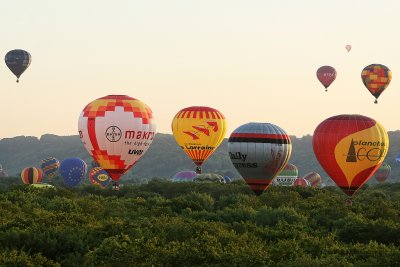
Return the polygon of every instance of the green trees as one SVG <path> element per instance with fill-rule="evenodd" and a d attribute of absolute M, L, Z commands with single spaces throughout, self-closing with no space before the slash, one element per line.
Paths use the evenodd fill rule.
<path fill-rule="evenodd" d="M 396 266 L 400 260 L 400 220 L 399 215 L 400 197 L 398 184 L 371 186 L 357 193 L 352 207 L 344 206 L 346 196 L 334 188 L 319 189 L 271 187 L 258 198 L 243 183 L 223 184 L 175 184 L 156 179 L 148 184 L 125 186 L 119 191 L 102 190 L 87 186 L 79 189 L 70 189 L 59 187 L 55 189 L 35 190 L 25 186 L 14 186 L 4 189 L 0 195 L 0 266 L 203 266 Z"/>

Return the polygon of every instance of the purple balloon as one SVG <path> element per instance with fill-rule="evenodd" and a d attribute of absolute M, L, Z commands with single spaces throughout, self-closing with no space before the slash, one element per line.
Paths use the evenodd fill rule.
<path fill-rule="evenodd" d="M 182 171 L 175 174 L 172 179 L 173 182 L 192 182 L 193 180 L 197 175 L 197 173 L 193 171 Z"/>

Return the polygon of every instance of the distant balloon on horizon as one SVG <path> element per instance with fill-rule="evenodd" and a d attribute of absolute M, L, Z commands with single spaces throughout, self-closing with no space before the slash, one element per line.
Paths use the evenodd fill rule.
<path fill-rule="evenodd" d="M 352 47 L 351 45 L 346 45 L 345 47 L 348 52 L 351 52 L 349 51 L 353 48 Z"/>

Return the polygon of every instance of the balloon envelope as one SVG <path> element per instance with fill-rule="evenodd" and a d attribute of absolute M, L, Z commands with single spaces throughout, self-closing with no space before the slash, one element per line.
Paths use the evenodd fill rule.
<path fill-rule="evenodd" d="M 312 172 L 305 174 L 303 178 L 309 182 L 310 186 L 315 187 L 320 187 L 320 186 L 322 182 L 321 176 L 317 173 L 315 172 Z"/>
<path fill-rule="evenodd" d="M 290 138 L 282 128 L 270 123 L 247 123 L 234 130 L 230 136 L 228 142 L 228 152 L 231 160 L 234 166 L 238 171 L 252 190 L 258 195 L 262 194 L 266 190 L 273 180 L 282 170 L 287 163 L 291 154 L 292 147 Z"/>
<path fill-rule="evenodd" d="M 21 177 L 24 184 L 33 184 L 40 183 L 42 180 L 42 173 L 41 169 L 34 167 L 30 167 L 23 169 L 23 171 L 21 173 Z"/>
<path fill-rule="evenodd" d="M 319 68 L 316 73 L 318 79 L 323 85 L 326 89 L 327 92 L 327 89 L 332 83 L 336 78 L 337 74 L 335 69 L 333 67 L 329 66 L 323 66 Z"/>
<path fill-rule="evenodd" d="M 278 175 L 275 179 L 276 183 L 276 185 L 285 186 L 291 186 L 294 184 L 293 183 L 298 176 L 298 168 L 294 165 L 290 163 L 287 163 L 284 168 Z"/>
<path fill-rule="evenodd" d="M 226 132 L 226 121 L 224 115 L 216 109 L 202 106 L 195 106 L 181 109 L 175 116 L 172 121 L 172 130 L 174 138 L 178 144 L 199 168 L 207 158 L 212 155 L 223 140 Z"/>
<path fill-rule="evenodd" d="M 377 169 L 374 175 L 376 179 L 379 183 L 382 183 L 386 181 L 390 174 L 391 170 L 391 166 L 389 164 L 385 163 L 384 163 Z"/>
<path fill-rule="evenodd" d="M 379 64 L 372 64 L 365 67 L 362 72 L 361 75 L 362 80 L 365 86 L 374 97 L 376 98 L 375 103 L 377 103 L 377 100 L 381 94 L 387 87 L 390 83 L 392 76 L 392 74 L 389 68 L 383 65 Z"/>
<path fill-rule="evenodd" d="M 55 177 L 57 174 L 60 164 L 59 160 L 53 157 L 48 157 L 50 158 L 43 159 L 41 164 L 41 168 L 43 172 L 45 177 L 51 178 Z"/>
<path fill-rule="evenodd" d="M 400 153 L 396 156 L 395 161 L 398 163 L 400 163 Z"/>
<path fill-rule="evenodd" d="M 353 48 L 352 47 L 351 45 L 346 45 L 345 47 L 348 52 L 351 52 L 349 51 Z"/>
<path fill-rule="evenodd" d="M 313 147 L 315 156 L 321 165 L 332 179 L 348 196 L 352 196 L 373 174 L 383 161 L 387 153 L 389 146 L 389 141 L 387 133 L 383 126 L 375 120 L 365 116 L 359 115 L 340 115 L 331 117 L 320 123 L 314 132 L 313 139 Z"/>
<path fill-rule="evenodd" d="M 297 178 L 296 178 L 293 184 L 293 186 L 297 186 L 304 187 L 310 186 L 310 184 L 306 179 L 299 177 Z"/>
<path fill-rule="evenodd" d="M 194 182 L 203 183 L 225 183 L 225 180 L 222 175 L 217 174 L 213 173 L 204 173 L 202 174 L 198 174 L 193 180 Z"/>
<path fill-rule="evenodd" d="M 65 159 L 61 162 L 59 172 L 60 170 L 60 174 L 63 178 L 65 184 L 70 187 L 74 187 L 80 184 L 83 180 L 86 174 L 87 170 L 87 166 L 85 162 L 81 159 L 79 158 L 69 158 Z"/>
<path fill-rule="evenodd" d="M 35 188 L 47 189 L 54 188 L 52 189 L 56 188 L 52 185 L 45 183 L 38 183 L 34 184 L 30 184 L 30 187 Z"/>
<path fill-rule="evenodd" d="M 91 184 L 96 185 L 102 188 L 106 188 L 110 183 L 111 181 L 111 177 L 109 177 L 108 173 L 100 167 L 94 167 L 89 173 L 89 179 L 91 183 Z"/>
<path fill-rule="evenodd" d="M 232 178 L 229 177 L 229 176 L 225 176 L 223 177 L 225 181 L 225 183 L 231 183 L 232 182 Z"/>
<path fill-rule="evenodd" d="M 88 104 L 83 110 L 79 118 L 78 126 L 80 138 L 86 149 L 93 158 L 110 176 L 113 180 L 118 181 L 122 174 L 126 173 L 145 153 L 153 141 L 155 135 L 156 127 L 153 118 L 152 112 L 148 106 L 139 100 L 123 95 L 110 95 L 95 100 Z"/>
<path fill-rule="evenodd" d="M 182 171 L 175 174 L 172 179 L 173 182 L 192 182 L 193 180 L 197 175 L 197 173 L 193 171 Z"/>
<path fill-rule="evenodd" d="M 30 53 L 24 50 L 19 49 L 15 49 L 8 52 L 5 57 L 5 62 L 7 66 L 17 78 L 17 83 L 19 79 L 19 78 L 24 71 L 28 68 L 31 62 L 31 57 Z"/>

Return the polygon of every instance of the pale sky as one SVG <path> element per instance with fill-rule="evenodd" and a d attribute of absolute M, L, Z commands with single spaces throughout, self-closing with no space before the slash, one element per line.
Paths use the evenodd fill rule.
<path fill-rule="evenodd" d="M 400 23 L 400 1 L 340 0 L 331 1 L 279 0 L 225 0 L 160 0 L 126 1 L 80 0 L 23 0 L 17 1 L 5 0 L 0 3 L 0 53 L 4 55 L 10 50 L 18 48 L 30 51 L 33 61 L 18 83 L 3 61 L 0 65 L 0 87 L 2 99 L 0 106 L 0 138 L 22 135 L 39 137 L 43 134 L 76 135 L 79 114 L 86 104 L 107 94 L 125 94 L 144 101 L 153 111 L 159 133 L 171 133 L 171 121 L 175 114 L 184 107 L 199 105 L 216 108 L 226 116 L 228 123 L 227 138 L 234 129 L 247 122 L 269 122 L 281 126 L 288 134 L 299 136 L 311 134 L 320 122 L 333 115 L 353 113 L 365 115 L 380 121 L 388 131 L 400 129 L 400 120 L 397 111 L 400 100 L 400 36 L 398 31 Z M 391 84 L 381 96 L 377 105 L 361 81 L 361 70 L 371 63 L 383 64 L 390 68 L 393 76 Z M 327 93 L 316 77 L 316 70 L 323 65 L 331 65 L 337 69 L 337 77 Z M 348 43 L 353 47 L 349 54 L 345 48 Z"/>

